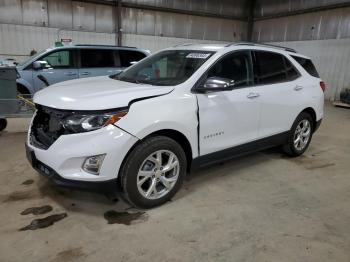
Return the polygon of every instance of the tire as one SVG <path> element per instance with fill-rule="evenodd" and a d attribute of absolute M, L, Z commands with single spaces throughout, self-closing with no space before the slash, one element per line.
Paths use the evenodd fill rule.
<path fill-rule="evenodd" d="M 283 151 L 288 155 L 292 157 L 296 157 L 302 155 L 308 148 L 312 138 L 314 127 L 314 123 L 313 119 L 310 114 L 306 113 L 307 112 L 302 112 L 296 119 L 293 124 L 289 135 L 287 143 L 283 147 Z M 300 140 L 296 142 L 299 135 Z M 303 129 L 305 126 L 305 130 Z"/>
<path fill-rule="evenodd" d="M 127 157 L 123 164 L 119 175 L 124 199 L 132 205 L 139 208 L 152 208 L 161 205 L 170 200 L 181 187 L 186 174 L 187 166 L 187 162 L 185 153 L 181 146 L 173 139 L 163 136 L 155 136 L 146 139 L 136 146 Z"/>
<path fill-rule="evenodd" d="M 0 131 L 3 131 L 7 126 L 7 120 L 2 118 L 0 118 Z"/>

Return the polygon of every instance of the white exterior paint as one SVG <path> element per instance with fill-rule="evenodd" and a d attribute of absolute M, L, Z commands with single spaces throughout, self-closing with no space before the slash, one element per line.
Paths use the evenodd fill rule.
<path fill-rule="evenodd" d="M 63 82 L 53 85 L 38 92 L 34 96 L 34 102 L 50 107 L 59 109 L 78 110 L 101 110 L 126 107 L 130 101 L 138 98 L 166 94 L 172 91 L 175 87 L 166 87 L 147 85 L 142 85 L 120 81 L 112 79 L 108 76 L 104 76 L 100 77 L 95 77 L 72 80 Z"/>
<path fill-rule="evenodd" d="M 325 95 L 326 99 L 335 100 L 339 99 L 339 95 L 342 89 L 346 88 L 350 88 L 350 39 L 332 39 L 328 40 L 299 41 L 291 42 L 279 42 L 274 44 L 290 47 L 295 49 L 299 52 L 308 56 L 311 57 L 321 77 L 326 82 L 327 88 Z"/>
<path fill-rule="evenodd" d="M 123 107 L 136 98 L 142 98 L 154 95 L 160 95 L 154 98 L 142 100 L 131 104 L 127 114 L 112 126 L 108 126 L 92 132 L 61 135 L 48 150 L 42 150 L 31 145 L 29 135 L 27 142 L 39 160 L 51 167 L 60 175 L 67 179 L 90 181 L 102 181 L 116 178 L 122 162 L 129 151 L 136 142 L 157 131 L 167 129 L 178 131 L 186 137 L 190 144 L 192 151 L 192 158 L 226 149 L 249 142 L 281 132 L 289 131 L 296 117 L 306 108 L 312 107 L 316 114 L 316 121 L 323 118 L 323 93 L 319 85 L 320 79 L 309 76 L 295 61 L 290 60 L 299 70 L 301 74 L 300 78 L 292 82 L 263 86 L 254 86 L 218 92 L 203 94 L 196 94 L 191 92 L 192 87 L 214 62 L 228 52 L 240 50 L 265 50 L 280 53 L 288 57 L 290 53 L 276 49 L 251 46 L 215 46 L 201 45 L 199 46 L 180 46 L 173 49 L 210 50 L 218 50 L 215 54 L 204 63 L 189 79 L 175 87 L 139 85 L 104 78 L 86 79 L 78 80 L 56 85 L 36 94 L 34 98 L 35 103 L 61 109 L 88 110 Z M 88 174 L 80 169 L 86 156 L 106 154 L 99 176 Z M 226 136 L 204 140 L 204 136 L 222 132 Z M 254 97 L 249 97 L 253 93 L 258 95 Z"/>

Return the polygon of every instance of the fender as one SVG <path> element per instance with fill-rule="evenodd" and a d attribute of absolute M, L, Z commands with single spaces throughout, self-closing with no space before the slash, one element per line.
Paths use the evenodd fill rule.
<path fill-rule="evenodd" d="M 26 80 L 22 78 L 18 78 L 16 81 L 16 83 L 21 85 L 25 87 L 29 92 L 32 95 L 34 95 L 35 91 L 32 85 Z"/>

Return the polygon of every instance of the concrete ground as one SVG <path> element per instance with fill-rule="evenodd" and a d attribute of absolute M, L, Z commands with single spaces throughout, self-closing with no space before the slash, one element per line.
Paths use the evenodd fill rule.
<path fill-rule="evenodd" d="M 320 129 L 315 135 L 309 149 L 302 157 L 291 159 L 273 150 L 256 153 L 198 171 L 189 176 L 182 189 L 172 201 L 161 207 L 139 213 L 121 201 L 113 202 L 98 194 L 57 188 L 41 177 L 30 167 L 25 157 L 24 147 L 25 133 L 19 131 L 26 127 L 25 121 L 12 120 L 7 132 L 3 132 L 0 137 L 0 261 L 183 261 L 316 261 L 350 262 L 350 110 L 327 106 L 325 119 Z M 48 219 L 63 219 L 50 226 L 47 220 L 32 222 L 33 228 L 43 223 L 48 227 L 35 230 L 18 230 L 30 224 L 32 220 L 59 214 Z M 40 215 L 20 215 L 26 208 L 50 205 L 39 210 Z M 115 224 L 108 224 L 105 216 L 110 219 Z M 110 210 L 132 213 L 119 214 Z"/>

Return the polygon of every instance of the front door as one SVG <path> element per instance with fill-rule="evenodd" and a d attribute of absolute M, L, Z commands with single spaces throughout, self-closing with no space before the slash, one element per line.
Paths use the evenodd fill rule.
<path fill-rule="evenodd" d="M 203 78 L 216 77 L 221 77 L 236 81 L 233 91 L 222 91 L 203 94 L 197 94 L 199 110 L 199 133 L 200 155 L 203 155 L 219 151 L 247 143 L 257 139 L 258 131 L 260 103 L 259 102 L 259 95 L 255 87 L 253 87 L 253 75 L 251 51 L 236 51 L 225 56 L 213 65 Z"/>
<path fill-rule="evenodd" d="M 64 81 L 76 79 L 78 78 L 78 70 L 75 65 L 74 52 L 73 50 L 57 50 L 59 51 L 54 51 L 38 59 L 38 60 L 47 62 L 46 66 L 39 70 L 33 70 L 33 81 L 34 87 L 36 91 L 46 87 L 45 83 L 37 76 L 42 75 L 47 81 L 49 85 Z"/>

